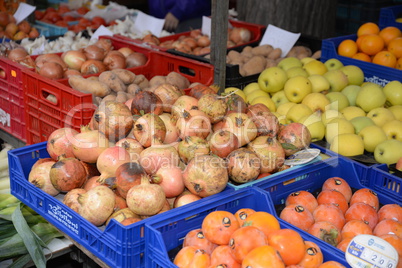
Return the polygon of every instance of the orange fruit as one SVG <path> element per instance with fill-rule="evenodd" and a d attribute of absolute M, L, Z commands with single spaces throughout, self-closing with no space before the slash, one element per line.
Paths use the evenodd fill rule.
<path fill-rule="evenodd" d="M 388 51 L 392 52 L 396 57 L 397 58 L 401 58 L 402 56 L 402 37 L 398 37 L 390 41 L 388 45 Z"/>
<path fill-rule="evenodd" d="M 353 57 L 352 55 L 352 58 L 355 59 L 367 62 L 371 62 L 371 57 L 368 55 L 362 52 L 360 52 L 356 53 Z"/>
<path fill-rule="evenodd" d="M 394 68 L 395 68 L 397 61 L 397 59 L 394 54 L 388 51 L 381 51 L 375 55 L 372 60 L 373 63 L 389 67 Z"/>
<path fill-rule="evenodd" d="M 369 55 L 374 55 L 383 50 L 385 46 L 385 42 L 384 41 L 379 35 L 375 34 L 369 34 L 364 36 L 363 36 L 360 42 L 360 50 L 365 53 Z"/>
<path fill-rule="evenodd" d="M 364 36 L 363 34 L 363 36 L 359 36 L 356 40 L 357 41 L 355 41 L 358 47 L 358 51 L 361 52 L 361 42 Z"/>
<path fill-rule="evenodd" d="M 379 32 L 379 36 L 382 37 L 386 45 L 387 46 L 391 40 L 396 39 L 394 38 L 401 37 L 402 35 L 402 33 L 400 29 L 396 27 L 393 26 L 389 26 L 384 28 Z"/>
<path fill-rule="evenodd" d="M 360 36 L 370 34 L 378 34 L 380 31 L 379 27 L 376 23 L 370 22 L 368 22 L 363 24 L 358 28 L 357 32 L 357 36 Z"/>
<path fill-rule="evenodd" d="M 397 60 L 395 68 L 401 70 L 402 70 L 402 57 Z"/>
<path fill-rule="evenodd" d="M 338 55 L 347 57 L 351 57 L 357 53 L 358 49 L 358 47 L 355 41 L 350 39 L 345 39 L 339 44 L 338 49 Z"/>

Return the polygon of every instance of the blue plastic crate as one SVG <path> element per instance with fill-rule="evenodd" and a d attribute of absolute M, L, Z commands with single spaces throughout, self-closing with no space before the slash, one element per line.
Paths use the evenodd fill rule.
<path fill-rule="evenodd" d="M 338 59 L 345 65 L 355 65 L 361 68 L 364 73 L 366 83 L 367 82 L 373 82 L 382 86 L 384 86 L 391 81 L 396 80 L 402 82 L 402 71 L 395 68 L 388 67 L 368 62 L 366 62 L 347 57 L 337 55 L 337 48 L 342 41 L 347 39 L 351 39 L 356 41 L 358 35 L 354 34 L 353 35 L 349 35 L 326 39 L 322 40 L 322 52 L 320 60 L 324 62 L 329 59 L 334 58 Z"/>
<path fill-rule="evenodd" d="M 376 191 L 380 191 L 385 194 L 394 196 L 400 200 L 402 200 L 402 178 L 396 175 L 392 174 L 386 164 L 379 164 L 373 166 L 370 171 L 369 178 L 367 186 Z"/>
<path fill-rule="evenodd" d="M 175 255 L 182 245 L 185 235 L 190 231 L 201 227 L 202 222 L 206 215 L 213 211 L 220 210 L 228 211 L 233 213 L 242 208 L 251 208 L 257 211 L 264 211 L 273 214 L 274 210 L 268 194 L 254 187 L 249 187 L 238 191 L 226 192 L 207 200 L 203 200 L 195 207 L 179 209 L 175 212 L 160 218 L 151 220 L 145 226 L 146 247 L 145 252 L 145 267 L 150 268 L 159 267 L 164 268 L 173 267 L 177 267 L 172 261 Z M 332 254 L 329 247 L 325 243 L 303 233 L 300 233 L 304 239 L 315 242 L 321 249 L 323 253 L 325 261 L 332 260 L 337 261 L 348 267 L 348 265 L 343 257 Z M 291 225 L 279 219 L 281 228 L 295 229 Z"/>
<path fill-rule="evenodd" d="M 402 5 L 398 5 L 400 6 L 394 6 L 382 8 L 380 11 L 379 25 L 380 29 L 388 26 L 393 26 L 398 28 L 402 30 L 402 22 L 397 22 L 396 19 L 398 18 L 398 14 L 400 17 L 402 13 Z"/>
<path fill-rule="evenodd" d="M 64 35 L 68 30 L 69 29 L 65 27 L 61 27 L 54 25 L 46 23 L 40 21 L 36 21 L 34 25 L 35 28 L 37 28 L 41 36 L 42 35 L 46 37 L 57 36 L 59 36 Z"/>

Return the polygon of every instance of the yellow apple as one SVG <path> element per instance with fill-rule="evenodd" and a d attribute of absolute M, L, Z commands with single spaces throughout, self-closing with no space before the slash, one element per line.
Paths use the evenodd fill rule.
<path fill-rule="evenodd" d="M 394 80 L 385 85 L 383 88 L 384 93 L 386 97 L 386 102 L 387 106 L 400 105 L 402 105 L 402 84 L 400 81 Z"/>
<path fill-rule="evenodd" d="M 362 138 L 364 143 L 364 147 L 367 152 L 374 152 L 376 146 L 387 139 L 387 137 L 385 133 L 382 128 L 376 125 L 365 126 L 358 134 Z"/>
<path fill-rule="evenodd" d="M 355 134 L 355 130 L 353 125 L 349 121 L 344 118 L 335 118 L 333 119 L 327 123 L 326 128 L 325 138 L 328 143 L 331 144 L 335 136 L 346 133 Z"/>
<path fill-rule="evenodd" d="M 247 95 L 246 96 L 246 101 L 247 103 L 251 103 L 254 98 L 262 96 L 270 97 L 270 95 L 266 92 L 262 90 L 255 90 Z"/>
<path fill-rule="evenodd" d="M 288 102 L 286 103 L 280 104 L 277 108 L 276 112 L 280 114 L 281 115 L 287 116 L 286 115 L 287 113 L 292 106 L 296 105 L 297 104 L 292 102 Z"/>
<path fill-rule="evenodd" d="M 333 70 L 339 69 L 344 66 L 342 62 L 339 60 L 335 58 L 331 58 L 327 60 L 324 63 L 325 66 L 327 67 L 328 71 Z"/>
<path fill-rule="evenodd" d="M 275 104 L 270 97 L 262 96 L 261 96 L 253 99 L 250 104 L 253 105 L 259 103 L 263 104 L 267 107 L 268 107 L 271 112 L 275 112 L 276 111 L 276 107 Z"/>
<path fill-rule="evenodd" d="M 304 104 L 298 103 L 290 108 L 287 113 L 286 116 L 288 122 L 299 122 L 300 118 L 307 115 L 311 115 L 313 112 L 308 106 Z"/>
<path fill-rule="evenodd" d="M 401 121 L 402 121 L 402 105 L 395 105 L 387 108 L 394 114 L 395 119 L 397 119 Z"/>
<path fill-rule="evenodd" d="M 243 93 L 244 91 L 245 95 L 249 95 L 252 91 L 259 89 L 257 90 L 261 90 L 258 83 L 257 82 L 253 82 L 248 84 L 243 88 Z"/>
<path fill-rule="evenodd" d="M 296 76 L 291 78 L 287 80 L 284 86 L 284 88 L 285 94 L 288 100 L 295 103 L 300 103 L 306 95 L 307 95 L 312 92 L 312 88 L 311 83 L 307 78 L 307 77 L 300 76 Z"/>
<path fill-rule="evenodd" d="M 304 98 L 301 103 L 306 105 L 314 112 L 320 112 L 320 114 L 326 110 L 326 106 L 330 104 L 330 102 L 328 98 L 324 94 L 316 92 L 313 92 L 304 97 Z"/>
<path fill-rule="evenodd" d="M 360 86 L 364 81 L 364 74 L 361 68 L 355 65 L 347 65 L 340 68 L 340 70 L 347 76 L 349 85 L 356 85 Z"/>
<path fill-rule="evenodd" d="M 366 113 L 360 108 L 356 106 L 350 106 L 343 108 L 340 112 L 343 114 L 346 119 L 350 121 L 352 119 L 356 117 L 366 116 Z"/>
<path fill-rule="evenodd" d="M 347 97 L 349 101 L 349 105 L 351 106 L 355 106 L 356 104 L 356 99 L 357 95 L 361 88 L 360 86 L 356 85 L 349 85 L 345 87 L 341 92 Z"/>
<path fill-rule="evenodd" d="M 402 141 L 402 121 L 400 121 L 395 119 L 393 120 L 388 122 L 383 125 L 382 124 L 382 129 L 383 129 L 388 139 L 395 139 L 401 141 Z"/>
<path fill-rule="evenodd" d="M 300 123 L 304 124 L 308 129 L 309 130 L 311 135 L 311 139 L 313 142 L 316 141 L 321 140 L 324 138 L 325 134 L 325 127 L 321 119 L 321 116 L 316 113 L 312 113 L 314 114 L 304 116 L 300 119 Z"/>
<path fill-rule="evenodd" d="M 326 95 L 330 102 L 330 109 L 332 109 L 340 111 L 345 108 L 349 106 L 349 102 L 347 97 L 343 94 L 340 92 L 332 91 L 327 94 Z"/>
<path fill-rule="evenodd" d="M 277 112 L 272 112 L 277 118 L 280 124 L 284 125 L 288 123 L 286 119 L 286 115 L 282 115 Z"/>
<path fill-rule="evenodd" d="M 302 63 L 300 59 L 296 57 L 285 57 L 278 62 L 277 66 L 281 68 L 286 71 L 292 68 L 293 67 L 302 67 L 303 64 Z"/>
<path fill-rule="evenodd" d="M 316 74 L 317 75 L 312 75 L 308 77 L 312 85 L 312 92 L 325 92 L 329 91 L 330 87 L 330 85 L 328 81 L 324 76 Z"/>
<path fill-rule="evenodd" d="M 326 127 L 328 123 L 328 122 L 335 118 L 344 118 L 344 117 L 338 110 L 328 109 L 323 112 L 321 116 L 323 122 Z"/>
<path fill-rule="evenodd" d="M 348 85 L 348 80 L 347 76 L 340 70 L 338 69 L 336 70 L 332 70 L 327 72 L 323 75 L 328 81 L 330 85 L 330 91 L 340 92 L 341 91 Z"/>
<path fill-rule="evenodd" d="M 326 73 L 327 71 L 327 67 L 322 62 L 318 60 L 313 60 L 315 61 L 311 61 L 303 65 L 303 67 L 307 72 L 309 76 L 313 75 L 314 74 L 322 75 Z"/>
<path fill-rule="evenodd" d="M 281 90 L 279 91 L 275 93 L 274 92 L 271 98 L 274 102 L 276 107 L 278 107 L 282 104 L 290 101 L 286 98 L 286 96 L 284 90 Z"/>
<path fill-rule="evenodd" d="M 298 66 L 297 66 L 286 70 L 286 72 L 288 79 L 292 77 L 299 76 L 301 76 L 308 77 L 308 73 L 302 67 Z"/>
<path fill-rule="evenodd" d="M 283 89 L 285 84 L 287 80 L 287 76 L 285 71 L 282 68 L 275 66 L 268 68 L 261 72 L 258 78 L 258 82 L 260 89 L 266 92 L 270 93 L 274 93 Z"/>
<path fill-rule="evenodd" d="M 365 112 L 369 112 L 371 110 L 375 108 L 384 106 L 384 105 L 386 101 L 386 97 L 380 85 L 370 82 L 366 82 L 361 86 L 361 90 L 358 93 L 356 99 L 356 106 L 361 107 Z"/>
<path fill-rule="evenodd" d="M 301 61 L 303 65 L 303 66 L 308 63 L 312 61 L 317 60 L 317 59 L 310 57 L 305 57 L 301 59 Z"/>
<path fill-rule="evenodd" d="M 240 88 L 232 87 L 227 87 L 229 88 L 225 88 L 224 93 L 229 94 L 233 92 L 233 93 L 239 95 L 245 102 L 246 100 L 246 95 Z"/>
<path fill-rule="evenodd" d="M 330 150 L 344 156 L 353 156 L 360 155 L 364 153 L 364 145 L 363 141 L 360 136 L 356 134 L 344 133 L 346 134 L 341 134 L 335 137 L 332 144 L 330 146 Z"/>
<path fill-rule="evenodd" d="M 374 151 L 374 157 L 377 162 L 386 164 L 388 165 L 396 163 L 402 155 L 402 142 L 398 140 L 392 139 L 388 139 L 390 140 L 383 141 L 382 143 L 378 144 Z"/>
<path fill-rule="evenodd" d="M 366 116 L 372 119 L 376 125 L 380 126 L 380 127 L 384 125 L 386 123 L 395 119 L 395 118 L 392 112 L 386 108 L 382 107 L 377 107 L 379 108 L 375 108 L 369 111 Z"/>
<path fill-rule="evenodd" d="M 355 129 L 355 133 L 358 134 L 359 134 L 361 130 L 367 126 L 371 126 L 376 124 L 372 121 L 372 119 L 365 116 L 358 116 L 360 117 L 356 117 L 348 121 L 350 121 L 351 122 Z"/>

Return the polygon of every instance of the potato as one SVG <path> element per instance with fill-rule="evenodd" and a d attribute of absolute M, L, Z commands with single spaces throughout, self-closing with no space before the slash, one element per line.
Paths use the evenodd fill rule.
<path fill-rule="evenodd" d="M 111 92 L 111 90 L 108 85 L 99 81 L 91 79 L 87 79 L 80 76 L 71 76 L 68 80 L 69 84 L 72 88 L 81 92 L 87 93 L 91 93 L 95 96 L 99 97 L 103 97 L 107 95 Z"/>
<path fill-rule="evenodd" d="M 297 49 L 294 45 L 290 50 L 286 56 L 287 57 L 297 57 Z"/>
<path fill-rule="evenodd" d="M 138 74 L 140 75 L 136 75 L 135 80 L 134 79 L 133 83 L 138 85 L 141 89 L 143 89 L 149 86 L 149 80 L 142 74 Z"/>
<path fill-rule="evenodd" d="M 229 61 L 232 62 L 239 58 L 241 58 L 241 56 L 239 52 L 234 50 L 232 50 L 228 52 L 227 57 L 228 59 L 229 57 Z"/>
<path fill-rule="evenodd" d="M 269 68 L 272 67 L 277 66 L 277 64 L 275 60 L 267 58 L 266 60 L 266 64 L 265 68 Z"/>
<path fill-rule="evenodd" d="M 248 46 L 244 47 L 242 51 L 247 52 L 252 52 L 252 48 L 253 49 L 251 46 Z"/>
<path fill-rule="evenodd" d="M 182 75 L 176 72 L 172 71 L 166 77 L 166 83 L 171 84 L 178 87 L 180 89 L 185 89 L 189 87 L 190 83 L 188 79 Z"/>
<path fill-rule="evenodd" d="M 273 49 L 274 48 L 271 45 L 267 44 L 264 45 L 263 45 L 252 48 L 251 53 L 256 56 L 262 56 L 267 57 Z"/>
<path fill-rule="evenodd" d="M 147 85 L 151 87 L 166 83 L 166 77 L 161 75 L 157 75 L 153 77 L 149 80 L 149 85 Z"/>
<path fill-rule="evenodd" d="M 110 89 L 111 89 L 116 92 L 122 91 L 126 91 L 126 87 L 127 88 L 125 84 L 116 74 L 111 71 L 103 71 L 99 76 L 99 81 L 104 83 L 108 85 Z"/>
<path fill-rule="evenodd" d="M 315 59 L 320 59 L 321 57 L 321 52 L 323 51 L 319 50 L 315 52 L 314 52 L 311 57 Z"/>
<path fill-rule="evenodd" d="M 117 92 L 117 95 L 115 99 L 116 102 L 124 103 L 125 102 L 128 100 L 128 96 L 127 96 L 126 92 L 122 91 L 118 91 L 120 92 Z"/>
<path fill-rule="evenodd" d="M 123 82 L 123 83 L 127 85 L 133 83 L 136 75 L 132 72 L 128 70 L 124 69 L 113 69 L 112 72 L 113 73 L 117 75 Z"/>
<path fill-rule="evenodd" d="M 282 51 L 280 48 L 276 48 L 274 49 L 269 53 L 268 57 L 269 59 L 273 59 L 275 60 L 279 58 L 280 58 Z"/>
<path fill-rule="evenodd" d="M 251 59 L 254 55 L 250 52 L 252 51 L 243 51 L 240 53 L 242 57 L 248 59 L 243 61 L 245 62 L 249 59 Z"/>
<path fill-rule="evenodd" d="M 140 86 L 137 84 L 133 83 L 127 86 L 127 93 L 130 94 L 134 95 L 140 90 L 141 90 Z"/>
<path fill-rule="evenodd" d="M 262 56 L 254 56 L 242 66 L 243 71 L 246 76 L 252 75 L 260 73 L 265 69 L 266 63 L 266 59 Z"/>

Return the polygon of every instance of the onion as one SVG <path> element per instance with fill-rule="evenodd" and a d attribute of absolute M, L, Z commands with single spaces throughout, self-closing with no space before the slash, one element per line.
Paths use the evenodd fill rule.
<path fill-rule="evenodd" d="M 23 48 L 20 47 L 16 48 L 15 48 L 9 51 L 7 55 L 8 59 L 12 60 L 13 61 L 17 61 L 15 62 L 22 60 L 27 56 L 29 55 L 27 51 Z"/>
<path fill-rule="evenodd" d="M 126 57 L 128 56 L 134 52 L 131 48 L 127 47 L 123 47 L 117 50 L 124 55 L 124 57 L 128 58 Z"/>
<path fill-rule="evenodd" d="M 50 171 L 52 167 L 55 162 L 53 161 L 48 161 L 40 164 L 30 171 L 28 179 L 28 181 L 46 193 L 52 196 L 56 196 L 59 192 L 53 185 L 51 182 L 50 177 Z"/>
<path fill-rule="evenodd" d="M 64 73 L 64 78 L 70 78 L 72 76 L 77 75 L 82 76 L 80 71 L 78 70 L 71 69 L 67 69 Z"/>
<path fill-rule="evenodd" d="M 204 35 L 202 36 L 200 36 L 197 40 L 197 45 L 201 47 L 208 47 L 210 44 L 210 38 L 208 36 Z"/>
<path fill-rule="evenodd" d="M 64 74 L 64 70 L 62 66 L 58 63 L 54 62 L 45 62 L 39 70 L 39 72 L 38 72 L 40 75 L 50 79 L 59 79 L 63 78 Z"/>
<path fill-rule="evenodd" d="M 41 69 L 44 63 L 47 62 L 55 62 L 59 64 L 63 67 L 63 72 L 67 70 L 68 68 L 68 66 L 67 65 L 59 55 L 51 53 L 47 53 L 49 54 L 43 54 L 38 56 L 35 60 L 36 67 L 39 69 Z"/>
<path fill-rule="evenodd" d="M 86 60 L 82 65 L 80 70 L 83 75 L 94 74 L 100 73 L 106 71 L 107 69 L 106 65 L 101 61 L 97 60 Z"/>
<path fill-rule="evenodd" d="M 70 50 L 65 53 L 63 57 L 64 62 L 68 65 L 69 68 L 77 70 L 80 70 L 82 65 L 87 59 L 84 53 L 80 51 L 76 50 Z"/>
<path fill-rule="evenodd" d="M 147 57 L 145 54 L 137 52 L 134 52 L 127 56 L 126 57 L 126 67 L 129 68 L 145 65 L 147 62 Z"/>
<path fill-rule="evenodd" d="M 237 44 L 241 44 L 247 42 L 249 42 L 251 38 L 251 33 L 248 29 L 241 27 L 236 27 L 232 29 L 229 34 L 229 40 L 230 40 Z"/>
<path fill-rule="evenodd" d="M 103 49 L 104 49 L 105 53 L 106 54 L 113 49 L 112 41 L 110 39 L 100 38 L 102 39 L 97 39 L 99 40 L 95 43 L 93 44 L 95 45 Z"/>
<path fill-rule="evenodd" d="M 106 54 L 104 49 L 101 47 L 94 45 L 89 45 L 83 49 L 83 51 L 87 59 L 91 59 L 96 60 L 103 61 L 104 58 Z"/>
<path fill-rule="evenodd" d="M 111 70 L 114 69 L 122 69 L 126 68 L 126 60 L 123 54 L 117 51 L 111 51 L 107 53 L 103 61 L 107 69 Z"/>
<path fill-rule="evenodd" d="M 167 166 L 163 166 L 159 168 L 152 178 L 152 182 L 160 185 L 165 193 L 166 198 L 176 197 L 184 191 L 184 184 L 182 175 L 182 171 L 180 167 L 172 165 Z"/>

